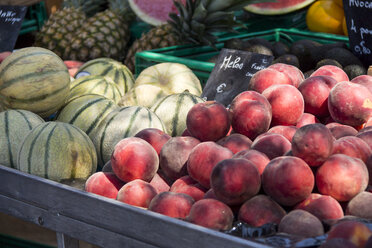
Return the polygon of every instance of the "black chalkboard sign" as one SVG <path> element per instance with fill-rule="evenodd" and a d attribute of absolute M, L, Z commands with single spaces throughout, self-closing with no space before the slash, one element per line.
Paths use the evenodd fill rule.
<path fill-rule="evenodd" d="M 228 107 L 233 99 L 241 92 L 248 90 L 249 82 L 254 73 L 271 65 L 274 56 L 271 56 L 239 50 L 227 49 L 223 48 L 218 57 L 217 61 L 205 86 L 202 93 L 202 97 L 206 100 L 215 100 L 223 104 Z"/>
<path fill-rule="evenodd" d="M 363 62 L 365 66 L 372 65 L 372 1 L 356 0 L 343 0 L 343 3 L 346 20 L 347 29 L 348 29 L 349 42 L 351 51 Z"/>
<path fill-rule="evenodd" d="M 23 20 L 25 16 L 27 10 L 27 6 L 8 6 L 0 5 L 0 52 L 9 51 L 13 51 L 14 47 L 20 31 Z"/>

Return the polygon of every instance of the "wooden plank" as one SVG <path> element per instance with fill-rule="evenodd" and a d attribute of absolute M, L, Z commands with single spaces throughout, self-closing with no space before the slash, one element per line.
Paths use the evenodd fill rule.
<path fill-rule="evenodd" d="M 94 244 L 101 245 L 99 238 L 106 241 L 111 240 L 106 237 L 107 233 L 132 240 L 157 247 L 171 247 L 186 248 L 193 247 L 196 243 L 200 247 L 210 248 L 231 247 L 237 248 L 250 247 L 262 248 L 269 247 L 265 245 L 229 235 L 156 213 L 138 208 L 110 199 L 76 189 L 69 186 L 31 175 L 9 168 L 0 165 L 0 195 L 6 196 L 8 200 L 15 199 L 19 202 L 24 202 L 40 209 L 44 209 L 46 216 L 33 214 L 26 217 L 35 223 L 35 216 L 43 216 L 44 227 L 49 222 L 56 224 L 47 227 L 58 231 Z M 105 235 L 100 235 L 91 229 L 106 230 Z M 7 201 L 3 200 L 0 205 L 7 207 Z M 79 234 L 70 234 L 71 228 Z M 74 228 L 70 223 L 74 223 L 80 228 Z M 64 220 L 61 224 L 60 219 Z"/>
<path fill-rule="evenodd" d="M 58 248 L 79 248 L 79 240 L 72 238 L 69 236 L 59 232 L 55 235 L 57 235 L 57 242 Z"/>

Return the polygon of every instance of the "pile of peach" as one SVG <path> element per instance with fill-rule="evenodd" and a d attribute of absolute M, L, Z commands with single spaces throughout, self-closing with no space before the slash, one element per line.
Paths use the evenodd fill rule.
<path fill-rule="evenodd" d="M 208 101 L 194 105 L 187 114 L 186 129 L 183 136 L 171 137 L 160 130 L 149 128 L 141 131 L 133 137 L 123 139 L 116 145 L 111 159 L 101 171 L 94 174 L 86 181 L 86 191 L 108 197 L 135 206 L 217 230 L 229 230 L 236 219 L 255 227 L 270 223 L 278 223 L 278 232 L 307 237 L 314 237 L 328 233 L 327 240 L 321 247 L 372 247 L 372 230 L 362 222 L 345 218 L 349 215 L 372 220 L 372 120 L 372 76 L 362 75 L 350 81 L 343 70 L 335 66 L 323 66 L 306 79 L 296 67 L 284 64 L 275 64 L 256 73 L 250 81 L 250 88 L 236 96 L 228 108 L 215 101 Z M 323 223 L 330 220 L 338 221 L 329 231 L 325 230 Z"/>

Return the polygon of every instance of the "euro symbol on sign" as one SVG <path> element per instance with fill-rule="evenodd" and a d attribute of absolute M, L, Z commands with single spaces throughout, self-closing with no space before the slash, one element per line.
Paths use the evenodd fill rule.
<path fill-rule="evenodd" d="M 217 93 L 222 93 L 223 92 L 223 88 L 226 88 L 227 85 L 224 83 L 223 83 L 217 87 Z"/>

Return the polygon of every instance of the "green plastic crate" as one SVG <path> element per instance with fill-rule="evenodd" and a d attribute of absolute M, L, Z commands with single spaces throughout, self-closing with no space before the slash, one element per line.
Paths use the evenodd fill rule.
<path fill-rule="evenodd" d="M 206 62 L 209 59 L 219 53 L 219 50 L 224 46 L 223 42 L 231 38 L 235 38 L 248 39 L 257 37 L 272 41 L 280 41 L 289 45 L 297 40 L 308 39 L 316 41 L 323 44 L 338 42 L 344 42 L 348 44 L 348 37 L 344 36 L 324 33 L 319 33 L 295 29 L 282 29 L 274 29 L 257 32 L 221 36 L 216 46 L 217 49 L 207 46 L 184 45 L 180 46 L 176 46 L 140 52 L 136 54 L 135 61 L 136 66 L 135 73 L 137 75 L 146 68 L 157 63 L 168 62 L 175 62 L 184 64 L 190 68 L 196 75 L 200 79 L 202 84 L 206 83 L 210 73 L 214 67 L 214 63 Z"/>
<path fill-rule="evenodd" d="M 22 23 L 21 28 L 19 35 L 21 35 L 29 33 L 35 31 L 39 31 L 47 18 L 47 14 L 44 1 L 41 1 L 41 2 L 28 7 L 26 15 Z"/>
<path fill-rule="evenodd" d="M 0 247 L 3 248 L 56 248 L 51 246 L 50 246 L 26 240 L 21 239 L 14 237 L 6 235 L 0 234 Z"/>

